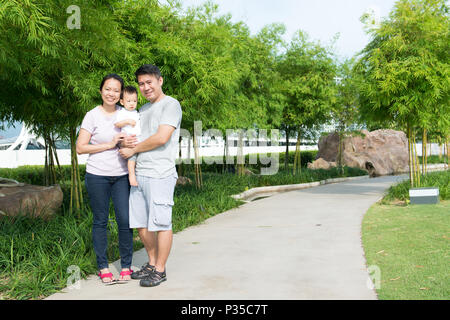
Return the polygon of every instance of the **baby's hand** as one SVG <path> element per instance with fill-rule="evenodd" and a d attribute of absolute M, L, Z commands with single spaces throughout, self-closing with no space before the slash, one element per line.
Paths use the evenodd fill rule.
<path fill-rule="evenodd" d="M 128 124 L 133 127 L 137 126 L 136 125 L 136 121 L 131 119 L 129 121 L 128 119 Z"/>

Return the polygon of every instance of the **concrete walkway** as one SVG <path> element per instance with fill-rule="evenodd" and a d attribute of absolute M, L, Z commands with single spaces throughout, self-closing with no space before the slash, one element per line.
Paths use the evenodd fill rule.
<path fill-rule="evenodd" d="M 377 299 L 375 291 L 368 287 L 368 275 L 361 240 L 361 222 L 368 208 L 378 200 L 389 186 L 405 177 L 390 176 L 373 179 L 365 178 L 279 194 L 247 204 L 214 217 L 199 226 L 192 227 L 174 235 L 174 243 L 167 267 L 168 281 L 155 288 L 141 288 L 138 281 L 105 287 L 95 275 L 81 281 L 79 289 L 63 290 L 47 299 L 131 299 L 166 300 L 183 299 L 201 300 L 232 299 L 241 300 L 252 299 L 273 300 L 284 299 L 289 300 L 318 299 L 322 300 L 337 299 Z M 146 262 L 147 255 L 142 250 L 135 253 L 132 264 L 138 268 Z M 112 272 L 118 277 L 119 262 L 115 262 L 111 267 Z"/>

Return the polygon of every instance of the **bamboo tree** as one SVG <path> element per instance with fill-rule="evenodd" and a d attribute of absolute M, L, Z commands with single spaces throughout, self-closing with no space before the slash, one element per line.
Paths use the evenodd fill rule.
<path fill-rule="evenodd" d="M 415 129 L 420 128 L 430 128 L 433 124 L 443 132 L 447 132 L 450 122 L 450 106 L 448 102 L 450 84 L 448 56 L 450 45 L 448 7 L 444 0 L 398 0 L 387 20 L 383 21 L 378 29 L 372 29 L 370 33 L 372 40 L 361 53 L 355 68 L 356 72 L 363 81 L 359 84 L 360 93 L 359 98 L 360 109 L 367 121 L 394 125 L 398 129 L 403 123 L 408 123 L 409 158 L 411 185 L 420 186 L 420 169 L 417 158 L 415 139 Z M 425 154 L 424 161 L 426 166 Z"/>
<path fill-rule="evenodd" d="M 43 2 L 31 1 L 0 2 L 0 28 L 2 35 L 0 39 L 2 50 L 7 47 L 0 57 L 0 79 L 4 85 L 0 86 L 0 119 L 23 121 L 43 135 L 46 142 L 46 164 L 52 168 L 45 170 L 48 177 L 45 183 L 53 183 L 56 179 L 55 171 L 56 150 L 53 138 L 55 134 L 70 141 L 72 157 L 71 192 L 71 211 L 79 211 L 82 206 L 81 184 L 76 160 L 74 128 L 78 127 L 84 115 L 99 102 L 98 87 L 99 81 L 105 74 L 125 70 L 127 74 L 133 74 L 129 68 L 133 44 L 118 29 L 118 24 L 113 17 L 115 1 L 110 1 L 94 4 L 90 1 L 84 0 L 77 3 L 82 9 L 81 29 L 73 30 L 67 27 L 68 15 L 62 14 L 61 8 L 67 8 L 74 3 L 68 0 Z M 5 12 L 16 12 L 6 16 Z"/>
<path fill-rule="evenodd" d="M 326 123 L 330 117 L 331 108 L 336 98 L 336 88 L 333 80 L 336 75 L 336 68 L 329 48 L 324 47 L 317 43 L 309 41 L 306 33 L 298 31 L 293 38 L 286 51 L 280 58 L 277 68 L 280 75 L 282 84 L 280 89 L 285 97 L 282 101 L 283 110 L 282 115 L 283 128 L 286 128 L 286 141 L 288 145 L 289 129 L 292 128 L 297 128 L 297 139 L 301 136 L 300 131 L 304 136 L 309 130 L 310 134 L 314 127 Z M 295 171 L 299 167 L 299 147 L 297 147 L 294 159 Z M 286 159 L 288 158 L 288 146 L 286 148 Z M 302 142 L 297 140 L 297 145 Z M 288 166 L 285 159 L 285 167 Z"/>

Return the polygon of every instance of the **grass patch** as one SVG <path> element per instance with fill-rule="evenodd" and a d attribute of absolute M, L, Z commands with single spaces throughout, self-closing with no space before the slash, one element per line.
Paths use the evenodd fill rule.
<path fill-rule="evenodd" d="M 437 164 L 446 163 L 446 159 L 445 155 L 440 155 L 442 156 L 436 155 L 430 155 L 432 156 L 427 156 L 427 164 Z M 418 156 L 419 160 L 419 163 L 422 164 L 423 162 L 423 158 L 422 156 Z"/>
<path fill-rule="evenodd" d="M 446 300 L 450 298 L 450 279 L 448 275 L 448 268 L 450 232 L 450 193 L 449 186 L 450 170 L 438 172 L 434 172 L 422 177 L 421 187 L 439 187 L 441 203 L 434 205 L 408 205 L 409 197 L 410 181 L 408 180 L 391 187 L 383 200 L 371 207 L 365 215 L 362 225 L 362 240 L 368 266 L 378 266 L 381 271 L 381 288 L 377 289 L 379 299 L 384 300 Z"/>
<path fill-rule="evenodd" d="M 450 201 L 444 201 L 437 205 L 421 205 L 405 206 L 376 204 L 370 208 L 364 218 L 362 228 L 362 239 L 368 266 L 378 266 L 381 270 L 381 288 L 377 290 L 379 299 L 384 300 L 445 300 L 450 298 L 450 279 L 448 275 L 448 268 L 450 232 Z"/>

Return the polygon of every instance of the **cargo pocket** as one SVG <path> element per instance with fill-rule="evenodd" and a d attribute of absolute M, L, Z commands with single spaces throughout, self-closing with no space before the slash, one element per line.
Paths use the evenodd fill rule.
<path fill-rule="evenodd" d="M 165 227 L 169 227 L 172 223 L 172 208 L 174 204 L 173 197 L 175 183 L 172 183 L 173 179 L 164 179 L 165 181 L 161 183 L 155 188 L 153 188 L 154 191 L 152 195 L 152 199 L 154 211 L 153 220 L 154 224 L 160 226 Z"/>
<path fill-rule="evenodd" d="M 172 207 L 174 203 L 173 202 L 166 199 L 165 199 L 158 198 L 153 200 L 154 210 L 154 223 L 159 226 L 170 226 L 172 222 Z"/>

